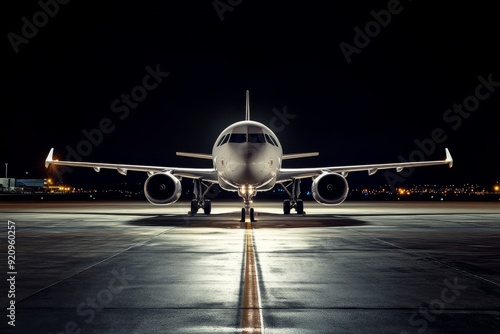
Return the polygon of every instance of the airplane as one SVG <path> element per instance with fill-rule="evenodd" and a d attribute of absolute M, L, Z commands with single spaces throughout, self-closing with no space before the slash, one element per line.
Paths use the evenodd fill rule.
<path fill-rule="evenodd" d="M 221 132 L 214 144 L 211 154 L 176 152 L 177 156 L 212 160 L 213 168 L 192 168 L 102 163 L 53 160 L 54 147 L 51 149 L 45 161 L 45 167 L 52 165 L 60 165 L 78 167 L 92 167 L 97 173 L 102 169 L 114 169 L 125 176 L 128 171 L 137 171 L 146 172 L 148 177 L 144 185 L 144 194 L 148 201 L 155 205 L 167 205 L 175 203 L 181 196 L 182 187 L 180 180 L 184 178 L 194 179 L 194 197 L 191 202 L 191 215 L 196 214 L 200 208 L 206 214 L 210 214 L 211 210 L 210 194 L 216 186 L 226 191 L 235 192 L 243 199 L 244 206 L 241 210 L 241 223 L 249 216 L 251 222 L 255 222 L 255 212 L 251 204 L 256 193 L 272 190 L 276 184 L 281 185 L 290 198 L 283 201 L 283 213 L 288 215 L 293 208 L 297 214 L 304 214 L 303 200 L 299 198 L 301 179 L 312 178 L 311 194 L 317 202 L 326 205 L 337 205 L 343 203 L 348 194 L 348 183 L 346 179 L 349 172 L 367 171 L 370 176 L 382 169 L 395 169 L 400 172 L 406 167 L 415 167 L 446 164 L 451 168 L 454 162 L 449 150 L 445 149 L 445 160 L 357 165 L 308 168 L 282 168 L 283 160 L 319 156 L 318 152 L 283 154 L 282 146 L 273 131 L 263 124 L 250 119 L 250 111 L 249 90 L 246 95 L 245 119 L 230 125 Z"/>

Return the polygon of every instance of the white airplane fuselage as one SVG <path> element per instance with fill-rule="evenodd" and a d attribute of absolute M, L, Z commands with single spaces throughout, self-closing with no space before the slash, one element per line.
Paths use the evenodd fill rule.
<path fill-rule="evenodd" d="M 282 160 L 317 156 L 318 152 L 283 154 L 282 146 L 273 131 L 261 123 L 250 120 L 249 90 L 246 90 L 245 120 L 232 124 L 222 131 L 213 146 L 212 154 L 181 152 L 176 152 L 177 155 L 212 160 L 213 168 L 171 167 L 76 161 L 60 161 L 53 157 L 52 147 L 45 161 L 45 166 L 54 165 L 89 167 L 98 172 L 102 169 L 114 169 L 124 176 L 129 171 L 147 172 L 148 176 L 144 184 L 144 193 L 149 202 L 156 205 L 168 205 L 176 202 L 182 195 L 182 186 L 180 181 L 183 177 L 193 179 L 193 196 L 190 214 L 196 214 L 200 208 L 208 215 L 211 211 L 211 200 L 209 196 L 218 191 L 211 187 L 217 183 L 222 190 L 237 192 L 244 202 L 240 221 L 244 222 L 247 215 L 255 222 L 255 212 L 251 205 L 257 192 L 270 190 L 279 183 L 290 197 L 283 201 L 283 213 L 288 215 L 293 207 L 299 215 L 304 213 L 303 201 L 300 197 L 300 181 L 305 178 L 312 178 L 311 192 L 314 199 L 319 203 L 326 205 L 336 205 L 342 203 L 347 197 L 349 188 L 346 178 L 349 172 L 367 171 L 370 176 L 382 169 L 395 169 L 400 173 L 404 168 L 442 164 L 453 165 L 453 160 L 449 151 L 445 149 L 446 156 L 444 160 L 355 165 L 296 168 L 282 168 Z"/>
<path fill-rule="evenodd" d="M 256 191 L 264 191 L 272 189 L 274 186 L 281 166 L 283 153 L 281 145 L 272 131 L 261 123 L 247 120 L 234 123 L 221 132 L 214 145 L 212 152 L 214 168 L 217 172 L 218 181 L 221 188 L 227 191 L 239 191 L 244 187 L 252 189 Z"/>

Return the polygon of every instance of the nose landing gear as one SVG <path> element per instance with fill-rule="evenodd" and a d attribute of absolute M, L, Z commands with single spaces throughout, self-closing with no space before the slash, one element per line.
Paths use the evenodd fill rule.
<path fill-rule="evenodd" d="M 255 222 L 255 213 L 254 208 L 251 208 L 250 206 L 252 202 L 252 198 L 255 196 L 256 192 L 254 188 L 250 185 L 244 185 L 239 188 L 238 191 L 239 196 L 243 198 L 244 204 L 244 208 L 241 209 L 241 217 L 240 222 L 245 222 L 246 216 L 248 215 L 250 219 L 251 222 Z"/>
<path fill-rule="evenodd" d="M 247 210 L 246 208 L 242 208 L 241 211 L 241 217 L 240 222 L 245 222 L 247 214 L 247 211 L 251 222 L 256 222 L 255 217 L 255 213 L 254 208 L 250 208 Z"/>

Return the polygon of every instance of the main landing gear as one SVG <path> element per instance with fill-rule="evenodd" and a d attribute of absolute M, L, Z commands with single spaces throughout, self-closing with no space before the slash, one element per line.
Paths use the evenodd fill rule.
<path fill-rule="evenodd" d="M 291 209 L 294 208 L 297 214 L 304 214 L 304 208 L 302 199 L 297 199 L 300 195 L 300 185 L 301 179 L 293 179 L 290 183 L 286 184 L 281 183 L 282 187 L 286 191 L 290 198 L 291 199 L 284 200 L 283 205 L 283 210 L 284 214 L 290 214 Z M 291 191 L 287 188 L 291 187 Z"/>
<path fill-rule="evenodd" d="M 255 196 L 256 192 L 252 185 L 246 185 L 242 186 L 238 189 L 238 195 L 243 198 L 244 204 L 244 208 L 241 209 L 241 217 L 240 222 L 245 222 L 246 216 L 248 215 L 250 219 L 251 222 L 255 222 L 255 213 L 254 208 L 251 208 L 250 206 L 252 202 L 252 198 Z"/>
<path fill-rule="evenodd" d="M 194 187 L 194 191 L 193 191 L 195 198 L 191 202 L 191 210 L 190 212 L 192 216 L 197 213 L 199 209 L 203 209 L 204 214 L 211 214 L 211 200 L 206 198 L 207 194 L 210 194 L 211 189 L 216 184 L 211 183 L 207 184 L 198 179 L 193 179 Z"/>

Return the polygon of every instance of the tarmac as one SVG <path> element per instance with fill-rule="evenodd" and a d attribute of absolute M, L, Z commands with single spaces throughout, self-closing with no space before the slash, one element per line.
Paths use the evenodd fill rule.
<path fill-rule="evenodd" d="M 239 223 L 241 203 L 237 198 L 233 201 L 212 201 L 212 215 L 188 215 L 189 202 L 181 202 L 168 206 L 157 206 L 141 201 L 0 203 L 0 274 L 0 333 L 376 333 L 500 333 L 500 202 L 389 202 L 347 201 L 336 207 L 323 206 L 313 202 L 305 202 L 305 215 L 282 215 L 280 201 L 255 201 L 256 222 Z"/>

